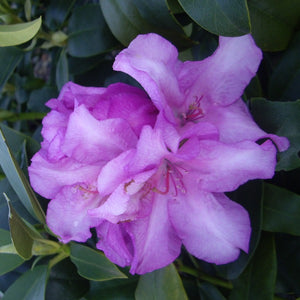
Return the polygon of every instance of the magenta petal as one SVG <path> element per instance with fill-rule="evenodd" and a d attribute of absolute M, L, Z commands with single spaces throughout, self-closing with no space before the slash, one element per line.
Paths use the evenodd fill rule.
<path fill-rule="evenodd" d="M 144 218 L 139 219 L 133 222 L 126 223 L 127 230 L 130 234 L 133 241 L 134 249 L 134 254 L 130 271 L 132 273 L 143 274 L 165 266 L 174 261 L 180 253 L 181 242 L 175 233 L 170 223 L 167 208 L 167 198 L 157 195 L 153 202 L 152 210 L 149 216 Z"/>
<path fill-rule="evenodd" d="M 239 255 L 241 249 L 248 253 L 248 248 L 251 230 L 248 213 L 243 207 L 227 198 L 224 194 L 214 194 L 200 191 L 191 181 L 188 185 L 188 194 L 176 200 L 169 201 L 169 212 L 172 223 L 179 237 L 181 238 L 184 245 L 190 253 L 198 258 L 211 263 L 220 264 L 224 264 L 234 261 Z"/>
<path fill-rule="evenodd" d="M 252 179 L 264 179 L 271 178 L 274 174 L 276 162 L 276 149 L 271 141 L 267 141 L 261 145 L 248 141 L 232 144 L 226 144 L 210 140 L 199 142 L 199 148 L 200 150 L 197 158 L 186 163 L 191 166 L 190 167 L 196 181 L 201 189 L 212 192 L 219 192 L 232 191 L 245 182 Z"/>
<path fill-rule="evenodd" d="M 77 186 L 65 186 L 48 205 L 47 214 L 47 223 L 50 229 L 57 235 L 58 235 L 63 243 L 67 243 L 72 240 L 80 242 L 84 242 L 91 237 L 90 228 L 98 225 L 99 219 L 94 218 L 87 214 L 88 209 L 94 208 L 99 204 L 100 198 L 98 194 L 79 185 Z"/>
<path fill-rule="evenodd" d="M 203 96 L 212 103 L 224 106 L 232 103 L 240 98 L 245 88 L 255 74 L 262 58 L 262 54 L 259 48 L 258 49 L 250 35 L 236 37 L 220 37 L 219 46 L 213 55 L 200 62 L 185 62 L 179 75 L 179 82 L 183 90 L 187 91 L 187 104 L 195 102 L 195 97 L 199 98 Z"/>
<path fill-rule="evenodd" d="M 80 162 L 89 163 L 93 163 L 102 160 L 108 160 L 116 156 L 122 152 L 136 146 L 137 138 L 127 122 L 121 119 L 110 119 L 102 121 L 96 120 L 83 105 L 76 108 L 70 116 L 68 125 L 62 149 L 66 155 L 75 159 Z"/>

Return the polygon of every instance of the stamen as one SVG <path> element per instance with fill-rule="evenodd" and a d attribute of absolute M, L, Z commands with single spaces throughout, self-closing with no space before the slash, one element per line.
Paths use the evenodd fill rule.
<path fill-rule="evenodd" d="M 187 121 L 196 121 L 203 117 L 204 115 L 204 113 L 200 106 L 200 103 L 203 97 L 201 95 L 199 99 L 196 95 L 195 97 L 196 99 L 191 105 L 190 103 L 189 108 L 187 112 L 181 115 L 184 122 L 183 126 Z"/>

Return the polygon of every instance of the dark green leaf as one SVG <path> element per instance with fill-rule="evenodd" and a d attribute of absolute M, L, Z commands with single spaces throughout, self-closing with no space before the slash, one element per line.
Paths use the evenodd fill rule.
<path fill-rule="evenodd" d="M 290 143 L 289 149 L 283 153 L 279 153 L 279 161 L 276 168 L 277 171 L 282 170 L 288 171 L 300 167 L 300 160 L 299 156 L 300 144 L 300 100 L 293 102 L 274 102 L 268 101 L 262 98 L 251 99 L 251 111 L 255 120 L 262 129 L 269 133 L 274 133 L 280 136 L 284 136 L 288 138 Z"/>
<path fill-rule="evenodd" d="M 23 263 L 25 261 L 18 255 L 14 254 L 0 253 L 0 276 L 14 269 Z M 7 245 L 12 243 L 9 231 L 4 230 L 0 228 L 0 247 Z"/>
<path fill-rule="evenodd" d="M 300 235 L 300 196 L 283 188 L 278 187 L 272 184 L 264 183 L 263 204 L 264 202 L 263 211 L 263 230 L 267 231 L 276 232 L 281 232 L 296 235 Z"/>
<path fill-rule="evenodd" d="M 191 46 L 192 42 L 186 37 L 183 29 L 175 20 L 169 12 L 167 5 L 164 1 L 156 0 L 147 1 L 145 0 L 138 1 L 132 0 L 112 0 L 110 1 L 100 1 L 100 3 L 103 14 L 110 29 L 114 35 L 122 44 L 126 46 L 139 34 L 154 32 L 159 34 L 170 40 L 172 42 L 177 46 L 181 48 L 185 48 Z"/>
<path fill-rule="evenodd" d="M 61 89 L 65 83 L 67 83 L 69 80 L 69 73 L 68 62 L 65 50 L 63 48 L 62 50 L 58 60 L 56 68 L 56 83 L 58 90 L 62 90 Z"/>
<path fill-rule="evenodd" d="M 201 299 L 202 300 L 226 300 L 226 299 L 218 289 L 218 288 L 211 284 L 206 282 L 199 284 L 199 292 Z"/>
<path fill-rule="evenodd" d="M 69 25 L 68 27 L 69 31 L 68 48 L 70 55 L 77 57 L 86 57 L 96 55 L 110 50 L 116 45 L 116 41 L 111 34 L 105 22 L 99 5 L 89 4 L 91 5 L 80 6 L 75 9 L 74 10 L 69 21 Z"/>
<path fill-rule="evenodd" d="M 289 47 L 284 53 L 278 65 L 275 69 L 270 79 L 269 88 L 269 94 L 271 99 L 280 100 L 295 100 L 300 97 L 300 84 L 299 86 L 300 78 L 300 32 L 294 37 L 293 41 Z"/>
<path fill-rule="evenodd" d="M 33 269 L 26 272 L 20 277 L 9 287 L 4 296 L 1 300 L 40 300 L 44 299 L 46 283 L 48 269 L 46 265 L 41 265 L 43 266 L 38 266 Z"/>
<path fill-rule="evenodd" d="M 150 273 L 145 274 L 141 276 L 135 294 L 136 300 L 164 299 L 167 300 L 181 300 L 188 299 L 180 278 L 174 265 L 170 263 L 170 265 L 164 268 L 156 270 Z"/>
<path fill-rule="evenodd" d="M 0 58 L 1 56 L 0 63 L 0 70 L 1 68 L 0 77 L 0 93 L 3 88 L 6 82 L 9 78 L 16 67 L 24 56 L 24 52 L 21 50 L 15 47 L 0 47 Z"/>
<path fill-rule="evenodd" d="M 300 11 L 300 2 L 297 0 L 263 0 L 265 1 L 257 0 L 248 1 L 251 23 L 251 32 L 258 46 L 265 51 L 277 51 L 284 50 L 287 46 L 290 40 L 296 26 L 299 21 Z"/>
<path fill-rule="evenodd" d="M 105 55 L 101 54 L 99 55 L 85 58 L 71 57 L 69 59 L 69 68 L 70 73 L 75 75 L 84 73 L 94 68 L 99 64 L 104 61 L 105 61 Z"/>
<path fill-rule="evenodd" d="M 230 296 L 229 300 L 253 300 L 251 299 L 260 300 L 274 300 L 274 292 L 276 276 L 276 272 L 277 268 L 276 261 L 275 245 L 273 236 L 270 234 L 264 234 L 261 238 L 259 245 L 250 263 L 242 274 L 238 279 L 233 282 L 234 287 Z"/>
<path fill-rule="evenodd" d="M 180 4 L 189 16 L 197 23 L 202 27 L 211 32 L 218 35 L 227 36 L 238 36 L 243 35 L 250 32 L 250 24 L 248 12 L 247 3 L 245 0 L 233 0 L 229 1 L 223 0 L 196 0 L 192 1 L 188 0 L 179 0 Z"/>
<path fill-rule="evenodd" d="M 0 47 L 12 46 L 17 45 L 24 43 L 28 41 L 35 36 L 38 31 L 40 27 L 42 22 L 41 17 L 31 22 L 8 25 L 0 25 Z"/>
<path fill-rule="evenodd" d="M 126 278 L 126 275 L 119 271 L 117 267 L 106 258 L 104 254 L 89 247 L 74 243 L 71 246 L 71 253 L 70 257 L 72 262 L 76 265 L 78 272 L 81 276 L 88 279 L 97 281 L 110 280 L 116 278 Z"/>
<path fill-rule="evenodd" d="M 35 217 L 44 224 L 45 222 L 45 216 L 43 211 L 23 172 L 21 170 L 6 143 L 5 138 L 0 127 L 0 164 L 7 178 L 17 194 L 19 198 L 23 204 L 33 217 Z"/>
<path fill-rule="evenodd" d="M 45 103 L 52 98 L 56 98 L 57 96 L 57 89 L 53 87 L 47 86 L 44 87 L 40 89 L 34 89 L 30 95 L 29 101 L 27 102 L 27 106 L 29 110 L 33 111 L 44 112 L 48 112 L 49 108 L 45 106 Z"/>

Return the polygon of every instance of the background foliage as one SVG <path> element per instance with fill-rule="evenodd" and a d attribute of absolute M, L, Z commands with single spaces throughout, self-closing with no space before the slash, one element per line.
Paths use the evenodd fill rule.
<path fill-rule="evenodd" d="M 294 0 L 116 0 L 47 0 L 1 0 L 0 5 L 0 165 L 0 299 L 86 299 L 175 299 L 242 300 L 295 299 L 300 296 L 300 187 L 299 183 L 300 167 L 300 45 L 300 0 Z M 249 255 L 242 253 L 238 261 L 222 266 L 216 266 L 196 259 L 183 250 L 181 255 L 172 265 L 142 276 L 130 276 L 127 269 L 120 269 L 107 260 L 103 254 L 94 247 L 95 241 L 91 239 L 86 245 L 73 243 L 61 245 L 46 226 L 44 213 L 48 201 L 33 193 L 28 183 L 27 165 L 32 155 L 39 149 L 41 120 L 48 110 L 44 105 L 47 100 L 57 96 L 60 88 L 69 80 L 88 86 L 105 86 L 118 81 L 135 84 L 134 80 L 121 73 L 111 71 L 115 55 L 128 44 L 139 33 L 156 32 L 168 39 L 179 49 L 181 60 L 197 60 L 205 58 L 216 49 L 218 35 L 237 36 L 251 32 L 257 44 L 264 52 L 264 57 L 257 76 L 251 82 L 243 96 L 258 124 L 266 131 L 289 137 L 291 144 L 289 150 L 280 154 L 276 174 L 273 179 L 265 181 L 250 181 L 228 196 L 242 204 L 250 214 L 253 231 Z"/>

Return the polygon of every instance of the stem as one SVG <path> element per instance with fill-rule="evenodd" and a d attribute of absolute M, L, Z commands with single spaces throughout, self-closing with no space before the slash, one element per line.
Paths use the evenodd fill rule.
<path fill-rule="evenodd" d="M 233 287 L 232 283 L 228 281 L 223 280 L 209 275 L 203 273 L 199 271 L 183 265 L 179 265 L 181 266 L 178 266 L 178 271 L 186 273 L 196 277 L 202 280 L 204 280 L 215 285 L 223 287 L 228 289 L 232 289 Z"/>
<path fill-rule="evenodd" d="M 46 114 L 47 113 L 32 112 L 29 112 L 25 113 L 17 113 L 1 117 L 1 121 L 11 121 L 13 122 L 23 120 L 39 120 L 43 118 Z"/>

